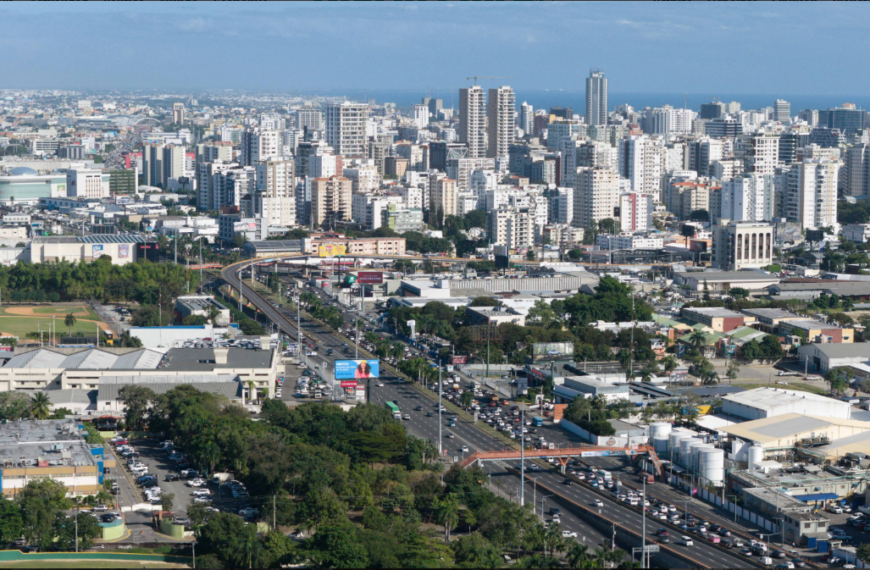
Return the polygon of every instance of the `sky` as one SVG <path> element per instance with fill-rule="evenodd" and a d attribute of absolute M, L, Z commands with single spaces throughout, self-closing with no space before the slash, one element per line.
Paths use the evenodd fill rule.
<path fill-rule="evenodd" d="M 451 90 L 471 83 L 466 78 L 473 75 L 502 76 L 506 79 L 479 81 L 485 88 L 504 83 L 520 90 L 582 91 L 590 67 L 606 71 L 611 93 L 724 93 L 822 95 L 864 94 L 870 90 L 870 75 L 860 63 L 870 47 L 867 25 L 870 4 L 825 2 L 678 3 L 584 2 L 441 2 L 316 2 L 184 2 L 2 2 L 0 10 L 0 88 L 117 89 L 192 90 L 229 88 L 243 90 L 417 89 Z"/>

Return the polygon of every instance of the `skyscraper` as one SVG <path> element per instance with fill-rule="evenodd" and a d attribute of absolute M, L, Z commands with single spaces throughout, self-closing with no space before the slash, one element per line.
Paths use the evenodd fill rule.
<path fill-rule="evenodd" d="M 790 104 L 788 101 L 777 99 L 774 106 L 774 120 L 781 122 L 790 121 Z"/>
<path fill-rule="evenodd" d="M 185 107 L 183 103 L 173 103 L 173 124 L 183 124 L 185 121 Z"/>
<path fill-rule="evenodd" d="M 273 158 L 280 158 L 283 153 L 283 147 L 281 139 L 280 132 L 276 130 L 266 130 L 255 127 L 246 129 L 242 134 L 241 141 L 241 151 L 239 157 L 240 163 L 244 166 L 253 166 L 256 162 Z"/>
<path fill-rule="evenodd" d="M 525 136 L 531 136 L 534 125 L 534 113 L 533 106 L 524 101 L 520 107 L 520 111 L 518 117 L 518 127 L 523 130 Z"/>
<path fill-rule="evenodd" d="M 589 76 L 586 80 L 586 123 L 589 125 L 607 125 L 608 94 L 607 79 L 602 71 L 591 71 Z"/>
<path fill-rule="evenodd" d="M 508 85 L 493 89 L 489 89 L 488 106 L 488 141 L 487 156 L 491 158 L 507 156 L 509 147 L 515 141 L 515 123 L 514 119 L 515 105 L 515 94 Z"/>
<path fill-rule="evenodd" d="M 485 141 L 485 118 L 486 114 L 485 105 L 485 95 L 483 89 L 479 86 L 460 89 L 460 104 L 459 141 L 468 145 L 468 158 L 482 158 L 486 156 Z"/>
<path fill-rule="evenodd" d="M 368 117 L 368 105 L 359 103 L 343 102 L 328 105 L 326 115 L 326 141 L 334 149 L 336 154 L 346 157 L 354 157 L 363 158 L 366 154 L 366 125 Z"/>

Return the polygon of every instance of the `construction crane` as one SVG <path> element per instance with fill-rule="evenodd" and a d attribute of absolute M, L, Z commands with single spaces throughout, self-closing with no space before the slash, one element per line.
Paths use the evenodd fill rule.
<path fill-rule="evenodd" d="M 477 81 L 479 78 L 484 79 L 502 79 L 513 78 L 513 76 L 474 76 L 470 77 L 467 77 L 467 80 L 474 80 L 474 84 L 477 84 Z"/>

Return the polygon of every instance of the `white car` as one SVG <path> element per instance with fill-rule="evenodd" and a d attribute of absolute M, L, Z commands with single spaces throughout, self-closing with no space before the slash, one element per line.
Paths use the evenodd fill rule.
<path fill-rule="evenodd" d="M 562 533 L 562 537 L 565 538 L 576 538 L 579 536 L 576 532 L 568 530 L 563 530 Z"/>
<path fill-rule="evenodd" d="M 213 498 L 209 496 L 198 496 L 193 499 L 193 503 L 198 504 L 211 504 L 213 500 Z"/>
<path fill-rule="evenodd" d="M 595 507 L 601 508 L 604 506 L 602 501 L 598 499 L 593 502 Z"/>
<path fill-rule="evenodd" d="M 381 382 L 379 382 L 375 384 L 377 385 L 375 386 L 379 387 L 383 387 L 385 385 Z"/>
<path fill-rule="evenodd" d="M 196 478 L 196 479 L 189 480 L 186 484 L 187 486 L 194 487 L 201 487 L 206 485 L 206 481 L 205 480 L 200 478 Z"/>
<path fill-rule="evenodd" d="M 199 488 L 192 492 L 193 497 L 194 496 L 206 496 L 211 495 L 211 493 L 209 489 L 203 488 Z"/>

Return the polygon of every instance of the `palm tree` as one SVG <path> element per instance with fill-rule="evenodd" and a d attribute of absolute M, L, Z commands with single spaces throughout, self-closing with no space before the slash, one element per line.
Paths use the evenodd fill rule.
<path fill-rule="evenodd" d="M 674 371 L 678 365 L 678 363 L 675 357 L 670 355 L 662 359 L 661 363 L 665 372 L 669 373 Z"/>
<path fill-rule="evenodd" d="M 449 542 L 451 529 L 455 527 L 459 519 L 459 503 L 458 496 L 454 493 L 449 493 L 444 499 L 439 501 L 436 508 L 436 522 L 444 526 L 445 536 L 445 541 Z"/>
<path fill-rule="evenodd" d="M 64 323 L 68 328 L 69 336 L 71 336 L 71 330 L 73 326 L 77 323 L 77 319 L 74 314 L 71 312 L 65 316 Z"/>
<path fill-rule="evenodd" d="M 49 398 L 44 392 L 38 392 L 34 394 L 31 403 L 31 413 L 32 417 L 38 420 L 45 420 L 51 415 L 50 408 L 51 404 Z"/>
<path fill-rule="evenodd" d="M 689 335 L 687 340 L 692 347 L 699 351 L 707 344 L 707 340 L 705 335 L 702 331 L 698 330 Z"/>
<path fill-rule="evenodd" d="M 738 363 L 735 361 L 731 361 L 727 367 L 726 376 L 729 380 L 729 385 L 732 381 L 737 379 L 740 369 Z"/>
<path fill-rule="evenodd" d="M 587 568 L 589 563 L 591 562 L 591 558 L 589 554 L 589 547 L 579 543 L 575 543 L 570 549 L 567 554 L 567 559 L 569 567 L 576 568 Z"/>

